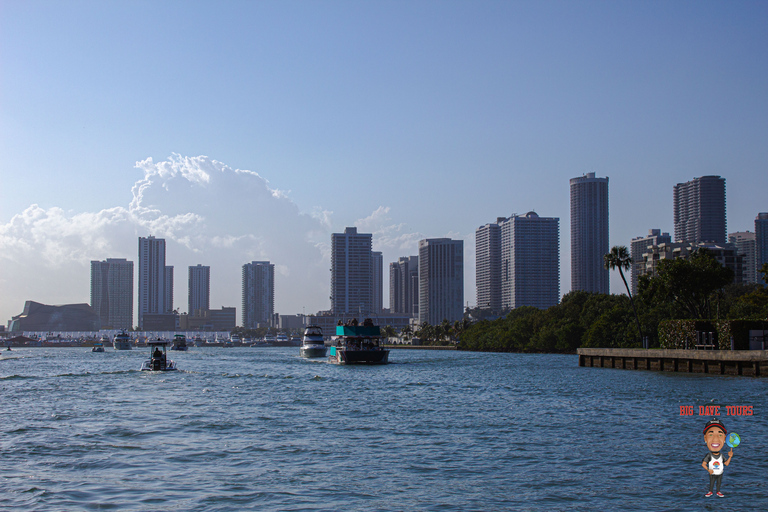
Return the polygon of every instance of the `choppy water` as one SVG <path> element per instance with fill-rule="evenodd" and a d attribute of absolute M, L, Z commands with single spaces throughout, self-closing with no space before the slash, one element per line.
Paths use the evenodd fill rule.
<path fill-rule="evenodd" d="M 228 511 L 239 510 L 372 510 L 478 511 L 507 510 L 768 510 L 768 379 L 676 374 L 577 367 L 577 356 L 466 353 L 443 351 L 392 351 L 390 365 L 377 367 L 343 367 L 297 357 L 298 348 L 196 348 L 173 356 L 182 372 L 159 374 L 138 372 L 144 351 L 93 353 L 84 348 L 56 349 L 32 348 L 3 352 L 0 361 L 0 510 L 55 510 Z M 699 464 L 707 451 L 700 434 L 707 417 L 680 417 L 679 405 L 753 405 L 753 417 L 721 417 L 729 430 L 738 432 L 743 440 L 722 480 L 725 499 L 704 498 L 709 477 Z"/>

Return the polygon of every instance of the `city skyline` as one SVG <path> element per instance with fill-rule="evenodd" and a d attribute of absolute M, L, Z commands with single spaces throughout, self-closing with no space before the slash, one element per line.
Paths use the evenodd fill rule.
<path fill-rule="evenodd" d="M 116 257 L 136 261 L 135 238 L 153 235 L 167 240 L 167 265 L 183 269 L 201 262 L 212 268 L 211 303 L 214 308 L 240 305 L 240 267 L 249 260 L 275 263 L 275 310 L 291 314 L 329 309 L 330 235 L 350 225 L 373 235 L 372 250 L 382 252 L 384 266 L 418 252 L 418 240 L 445 237 L 464 240 L 465 303 L 475 305 L 475 229 L 491 219 L 531 211 L 560 219 L 561 296 L 570 290 L 569 179 L 592 172 L 610 178 L 610 245 L 626 245 L 652 228 L 673 234 L 673 185 L 714 174 L 726 178 L 728 233 L 754 231 L 757 213 L 767 212 L 768 102 L 763 85 L 768 82 L 768 6 L 763 3 L 676 2 L 671 4 L 583 2 L 302 3 L 261 2 L 214 5 L 178 3 L 84 2 L 73 4 L 8 3 L 0 13 L 0 287 L 0 323 L 21 312 L 27 299 L 51 305 L 88 302 L 90 262 Z M 174 282 L 175 308 L 182 308 L 187 295 L 185 278 Z M 611 293 L 625 293 L 616 272 L 610 275 Z"/>

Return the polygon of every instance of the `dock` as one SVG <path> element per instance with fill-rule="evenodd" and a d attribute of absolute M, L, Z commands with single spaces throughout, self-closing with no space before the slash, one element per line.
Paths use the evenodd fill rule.
<path fill-rule="evenodd" d="M 579 359 L 579 366 L 586 367 L 612 368 L 630 370 L 644 370 L 712 374 L 725 375 L 768 376 L 768 350 L 690 350 L 646 349 L 578 348 L 577 352 Z"/>

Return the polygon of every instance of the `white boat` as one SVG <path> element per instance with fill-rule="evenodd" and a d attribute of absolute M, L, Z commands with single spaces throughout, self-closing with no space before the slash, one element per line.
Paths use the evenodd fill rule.
<path fill-rule="evenodd" d="M 274 345 L 277 346 L 289 346 L 290 344 L 290 340 L 287 334 L 285 333 L 278 333 L 275 340 Z"/>
<path fill-rule="evenodd" d="M 151 341 L 147 341 L 147 345 L 150 349 L 150 359 L 144 361 L 141 367 L 141 371 L 174 371 L 177 369 L 174 361 L 167 358 L 167 349 L 171 342 L 167 340 L 158 339 Z"/>
<path fill-rule="evenodd" d="M 188 349 L 187 340 L 185 334 L 175 334 L 172 346 L 171 346 L 170 350 L 183 351 L 187 351 Z"/>
<path fill-rule="evenodd" d="M 113 340 L 113 346 L 114 350 L 132 350 L 131 340 L 130 336 L 124 331 L 116 335 Z"/>
<path fill-rule="evenodd" d="M 326 356 L 327 349 L 325 345 L 321 327 L 314 325 L 310 325 L 305 329 L 301 347 L 300 348 L 300 355 L 305 358 L 324 357 Z"/>

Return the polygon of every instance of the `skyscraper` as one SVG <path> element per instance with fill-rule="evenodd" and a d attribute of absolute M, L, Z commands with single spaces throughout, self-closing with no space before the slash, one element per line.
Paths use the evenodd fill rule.
<path fill-rule="evenodd" d="M 104 261 L 91 261 L 91 306 L 99 317 L 101 329 L 131 329 L 133 325 L 133 262 L 125 259 L 108 259 Z"/>
<path fill-rule="evenodd" d="M 464 294 L 463 283 L 463 240 L 453 240 L 446 238 L 439 239 L 426 239 L 419 241 L 419 323 L 427 322 L 432 325 L 440 324 L 445 319 L 451 322 L 463 319 Z"/>
<path fill-rule="evenodd" d="M 755 220 L 756 252 L 756 262 L 757 282 L 763 282 L 764 284 L 768 284 L 762 281 L 762 274 L 759 272 L 763 264 L 768 263 L 768 213 L 759 213 Z"/>
<path fill-rule="evenodd" d="M 418 291 L 419 287 L 418 278 L 418 256 L 410 256 L 408 257 L 400 257 L 398 261 L 390 264 L 390 312 L 396 314 L 401 314 L 416 317 L 418 314 Z"/>
<path fill-rule="evenodd" d="M 357 234 L 357 227 L 346 227 L 344 233 L 332 233 L 331 262 L 331 309 L 334 315 L 349 315 L 357 317 L 370 315 L 373 311 L 372 234 Z"/>
<path fill-rule="evenodd" d="M 372 306 L 373 308 L 372 312 L 377 315 L 381 313 L 383 308 L 383 257 L 382 252 L 374 251 L 372 253 Z"/>
<path fill-rule="evenodd" d="M 523 215 L 510 217 L 501 223 L 501 296 L 502 308 L 513 309 L 523 306 L 530 306 L 546 309 L 559 303 L 559 218 L 551 218 L 539 217 L 534 211 Z"/>
<path fill-rule="evenodd" d="M 274 265 L 267 261 L 255 261 L 242 266 L 242 326 L 251 330 L 260 326 L 272 326 L 274 311 Z"/>
<path fill-rule="evenodd" d="M 146 238 L 139 236 L 139 261 L 138 290 L 139 326 L 143 329 L 144 324 L 143 317 L 145 313 L 152 314 L 161 314 L 167 312 L 166 302 L 167 298 L 166 291 L 165 240 L 150 236 Z"/>
<path fill-rule="evenodd" d="M 609 272 L 604 267 L 604 255 L 609 252 L 609 209 L 608 178 L 597 178 L 593 172 L 570 180 L 571 253 L 571 291 L 581 290 L 598 293 L 609 293 Z"/>
<path fill-rule="evenodd" d="M 669 233 L 662 233 L 660 229 L 649 229 L 648 236 L 632 238 L 630 246 L 630 255 L 632 259 L 631 272 L 631 290 L 632 294 L 636 294 L 638 289 L 638 277 L 645 274 L 645 264 L 643 256 L 646 253 L 649 246 L 657 246 L 663 243 L 670 244 L 671 240 Z"/>
<path fill-rule="evenodd" d="M 164 313 L 171 313 L 174 309 L 173 305 L 174 301 L 174 266 L 165 266 L 165 309 Z"/>
<path fill-rule="evenodd" d="M 501 225 L 507 218 L 499 217 L 495 223 L 491 223 L 477 228 L 475 235 L 476 249 L 476 291 L 477 307 L 494 311 L 501 311 L 501 272 L 500 268 L 501 254 Z"/>
<path fill-rule="evenodd" d="M 206 311 L 210 309 L 210 267 L 199 264 L 196 266 L 188 266 L 188 314 L 193 315 L 199 310 Z"/>
<path fill-rule="evenodd" d="M 673 191 L 673 197 L 675 241 L 696 243 L 703 242 L 726 243 L 726 202 L 725 179 L 718 176 L 703 176 L 688 182 L 675 185 Z"/>
<path fill-rule="evenodd" d="M 747 231 L 745 232 L 739 232 L 728 234 L 729 244 L 735 247 L 736 254 L 742 256 L 742 283 L 758 283 L 758 279 L 756 267 L 756 237 L 755 233 Z"/>

